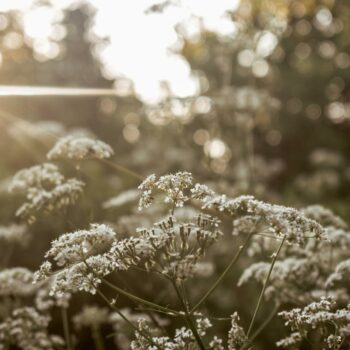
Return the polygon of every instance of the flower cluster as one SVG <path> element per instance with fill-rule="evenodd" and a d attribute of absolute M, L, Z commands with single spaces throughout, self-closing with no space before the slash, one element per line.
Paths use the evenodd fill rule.
<path fill-rule="evenodd" d="M 101 141 L 82 136 L 81 137 L 75 136 L 67 136 L 60 139 L 50 151 L 47 156 L 49 160 L 66 159 L 76 160 L 91 159 L 101 159 L 110 158 L 114 153 L 113 149 L 107 144 Z"/>
<path fill-rule="evenodd" d="M 301 210 L 301 211 L 305 216 L 314 220 L 326 227 L 330 226 L 339 229 L 347 229 L 347 225 L 344 220 L 332 212 L 331 210 L 320 205 L 311 205 Z"/>
<path fill-rule="evenodd" d="M 311 292 L 314 288 L 323 288 L 320 268 L 314 259 L 311 259 L 290 257 L 281 261 L 276 261 L 276 262 L 269 278 L 269 285 L 265 292 L 265 297 L 279 303 L 298 303 L 309 301 L 311 296 L 307 292 Z M 245 269 L 238 282 L 238 286 L 240 286 L 252 279 L 253 279 L 262 285 L 267 277 L 271 264 L 266 262 L 258 262 Z"/>
<path fill-rule="evenodd" d="M 103 324 L 109 322 L 109 311 L 107 308 L 103 308 L 96 306 L 92 305 L 88 305 L 83 307 L 82 311 L 78 314 L 74 316 L 73 321 L 76 328 L 79 329 L 86 327 L 90 328 L 95 329 L 99 327 Z"/>
<path fill-rule="evenodd" d="M 17 210 L 16 215 L 26 220 L 30 223 L 34 222 L 38 213 L 42 212 L 50 212 L 54 210 L 58 210 L 74 203 L 83 191 L 84 183 L 74 178 L 66 179 L 59 171 L 56 165 L 48 163 L 21 170 L 14 177 L 9 191 L 23 193 L 26 197 L 26 202 Z"/>
<path fill-rule="evenodd" d="M 3 269 L 0 273 L 0 296 L 17 296 L 21 297 L 33 294 L 36 289 L 36 287 L 32 285 L 33 279 L 33 274 L 30 270 L 20 267 L 15 268 Z"/>
<path fill-rule="evenodd" d="M 23 224 L 9 224 L 11 225 L 4 226 L 0 226 L 0 242 L 5 243 L 13 244 L 24 245 L 28 242 L 29 238 L 27 225 Z"/>
<path fill-rule="evenodd" d="M 138 319 L 138 331 L 135 332 L 135 339 L 131 343 L 131 349 L 136 350 L 165 349 L 169 350 L 192 349 L 197 349 L 196 341 L 192 331 L 185 327 L 176 329 L 173 338 L 168 336 L 156 335 L 159 331 L 155 328 L 151 326 L 149 321 L 144 318 Z M 199 317 L 196 318 L 196 324 L 201 336 L 205 336 L 207 332 L 208 328 L 212 327 L 211 322 L 206 318 Z M 143 334 L 150 334 L 151 338 L 146 338 Z M 210 349 L 214 349 L 212 346 Z"/>
<path fill-rule="evenodd" d="M 279 315 L 286 321 L 285 325 L 290 327 L 293 332 L 292 335 L 278 342 L 277 345 L 283 347 L 298 346 L 302 340 L 306 338 L 309 332 L 317 330 L 319 331 L 325 345 L 329 349 L 335 350 L 340 348 L 340 346 L 346 342 L 349 346 L 349 334 L 348 330 L 350 325 L 350 305 L 344 309 L 338 309 L 335 301 L 330 297 L 323 297 L 320 301 L 311 303 L 302 309 L 298 308 L 287 311 L 280 312 Z"/>
<path fill-rule="evenodd" d="M 209 247 L 217 241 L 222 234 L 218 228 L 219 220 L 208 215 L 200 214 L 192 222 L 182 223 L 177 223 L 175 217 L 171 216 L 160 222 L 150 229 L 140 229 L 139 232 L 144 241 L 158 253 L 157 260 L 152 259 L 150 262 L 153 266 L 158 264 L 161 269 L 162 273 L 170 278 L 181 281 L 191 277 L 199 270 L 198 263 Z"/>
<path fill-rule="evenodd" d="M 15 309 L 10 317 L 6 318 L 0 325 L 0 349 L 3 350 L 7 349 L 12 346 L 23 349 L 30 350 L 45 349 L 50 350 L 54 348 L 64 346 L 64 342 L 62 338 L 58 336 L 49 334 L 47 329 L 50 321 L 50 317 L 42 315 L 36 310 L 30 307 L 22 307 L 24 308 Z"/>
<path fill-rule="evenodd" d="M 80 230 L 60 236 L 57 240 L 53 241 L 50 250 L 46 253 L 46 257 L 51 258 L 55 261 L 57 265 L 64 268 L 52 275 L 51 292 L 52 295 L 61 295 L 67 292 L 78 290 L 95 291 L 95 285 L 100 282 L 93 272 L 108 274 L 111 261 L 105 261 L 104 257 L 100 253 L 108 250 L 116 236 L 115 232 L 107 226 L 103 224 L 92 224 L 90 230 Z M 51 269 L 52 265 L 49 261 L 45 261 L 42 265 L 39 271 L 35 272 L 35 280 L 39 281 L 44 279 L 50 277 L 52 273 Z"/>
<path fill-rule="evenodd" d="M 178 173 L 161 176 L 158 180 L 155 174 L 149 175 L 141 184 L 138 188 L 141 192 L 141 195 L 139 203 L 139 209 L 147 208 L 152 204 L 154 197 L 154 192 L 157 191 L 164 194 L 164 203 L 171 203 L 175 207 L 182 207 L 184 203 L 192 199 L 203 200 L 214 194 L 207 186 L 199 184 L 193 185 L 193 178 L 190 172 L 176 172 Z"/>
<path fill-rule="evenodd" d="M 293 208 L 276 205 L 263 202 L 256 199 L 252 196 L 242 196 L 232 199 L 228 198 L 224 195 L 211 198 L 204 204 L 203 209 L 215 209 L 221 212 L 224 212 L 236 218 L 241 216 L 248 215 L 249 221 L 255 224 L 255 220 L 251 220 L 252 216 L 263 219 L 268 226 L 265 230 L 274 234 L 279 238 L 286 237 L 287 242 L 301 245 L 305 244 L 307 233 L 317 239 L 326 239 L 326 233 L 322 226 L 316 221 L 306 217 L 303 213 Z"/>
<path fill-rule="evenodd" d="M 48 258 L 53 258 L 56 262 L 58 266 L 68 266 L 73 263 L 82 261 L 92 255 L 96 255 L 100 251 L 105 249 L 110 246 L 112 242 L 116 237 L 116 233 L 106 225 L 102 224 L 91 224 L 89 230 L 80 230 L 70 233 L 63 234 L 57 239 L 52 242 L 50 250 L 44 255 Z"/>
<path fill-rule="evenodd" d="M 236 350 L 240 349 L 243 344 L 245 344 L 248 339 L 244 330 L 239 324 L 240 318 L 237 313 L 236 311 L 235 313 L 231 315 L 231 327 L 228 333 L 228 349 L 231 350 Z"/>
<path fill-rule="evenodd" d="M 35 305 L 37 309 L 43 312 L 48 312 L 51 308 L 55 307 L 64 308 L 68 308 L 71 298 L 71 293 L 65 293 L 58 295 L 50 295 L 51 285 L 50 280 L 40 283 L 40 289 L 39 287 L 35 296 Z"/>
<path fill-rule="evenodd" d="M 332 286 L 337 283 L 342 282 L 348 282 L 350 277 L 350 259 L 346 259 L 348 260 L 341 261 L 336 267 L 334 272 L 329 276 L 327 280 L 327 284 L 328 286 Z"/>

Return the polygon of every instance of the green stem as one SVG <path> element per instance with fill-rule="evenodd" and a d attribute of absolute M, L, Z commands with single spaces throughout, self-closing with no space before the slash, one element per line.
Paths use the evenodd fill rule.
<path fill-rule="evenodd" d="M 233 257 L 228 265 L 218 278 L 209 289 L 195 305 L 191 310 L 190 313 L 193 313 L 202 303 L 206 301 L 206 300 L 214 291 L 223 279 L 233 266 L 238 260 L 242 254 L 246 249 L 247 248 L 250 241 L 250 240 L 254 234 L 253 230 L 249 235 L 244 244 L 240 246 L 238 251 Z"/>
<path fill-rule="evenodd" d="M 95 288 L 98 294 L 113 310 L 119 314 L 119 315 L 134 331 L 139 333 L 153 345 L 160 350 L 161 350 L 157 344 L 155 344 L 151 338 L 132 323 L 118 308 L 111 304 L 106 296 L 99 290 Z"/>
<path fill-rule="evenodd" d="M 276 304 L 272 311 L 269 315 L 265 320 L 252 335 L 248 341 L 242 346 L 240 350 L 245 350 L 248 346 L 252 345 L 251 344 L 255 339 L 265 328 L 276 314 L 278 310 L 280 305 L 278 304 Z"/>
<path fill-rule="evenodd" d="M 205 346 L 198 332 L 192 317 L 188 310 L 188 308 L 184 300 L 183 299 L 178 287 L 177 286 L 175 281 L 172 281 L 174 288 L 185 313 L 184 317 L 188 326 L 191 330 L 195 338 L 198 345 L 201 350 L 206 350 Z"/>
<path fill-rule="evenodd" d="M 91 273 L 96 277 L 101 279 L 102 283 L 103 282 L 112 289 L 134 301 L 135 301 L 153 308 L 157 310 L 160 310 L 169 314 L 178 314 L 178 312 L 174 310 L 164 307 L 136 296 L 116 286 L 105 279 L 104 278 L 100 278 L 84 259 L 83 257 L 83 261 L 86 266 Z"/>
<path fill-rule="evenodd" d="M 61 308 L 61 313 L 63 328 L 66 345 L 67 350 L 72 350 L 73 348 L 71 342 L 70 332 L 69 327 L 69 323 L 67 313 L 67 309 L 64 307 Z"/>
<path fill-rule="evenodd" d="M 97 350 L 105 350 L 105 348 L 103 340 L 101 337 L 101 335 L 100 330 L 98 326 L 92 328 L 92 334 L 94 341 L 95 346 Z"/>
<path fill-rule="evenodd" d="M 156 310 L 159 310 L 169 314 L 178 314 L 178 312 L 169 308 L 165 307 L 159 305 L 141 298 L 129 293 L 122 289 L 116 286 L 103 278 L 102 277 L 102 281 L 108 286 L 112 289 L 125 296 L 131 299 L 140 303 L 148 306 Z"/>
<path fill-rule="evenodd" d="M 254 325 L 255 320 L 258 312 L 260 308 L 264 294 L 268 284 L 271 274 L 278 256 L 287 236 L 284 236 L 281 242 L 277 251 L 274 255 L 269 269 L 268 274 L 264 282 L 255 310 L 248 329 L 247 335 L 248 339 Z"/>

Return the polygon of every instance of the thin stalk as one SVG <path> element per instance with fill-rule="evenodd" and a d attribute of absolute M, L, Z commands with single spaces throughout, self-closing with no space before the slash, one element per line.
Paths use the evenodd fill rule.
<path fill-rule="evenodd" d="M 73 350 L 73 347 L 72 347 L 70 334 L 68 317 L 67 314 L 67 310 L 65 307 L 61 307 L 61 312 L 62 322 L 65 340 L 66 342 L 66 349 L 69 350 Z"/>
<path fill-rule="evenodd" d="M 272 311 L 269 315 L 264 321 L 257 329 L 252 335 L 248 341 L 242 346 L 240 350 L 245 350 L 248 346 L 252 345 L 251 344 L 255 339 L 265 328 L 276 314 L 278 310 L 280 305 L 278 304 L 276 304 Z"/>
<path fill-rule="evenodd" d="M 97 350 L 105 350 L 105 348 L 103 340 L 101 336 L 100 330 L 98 326 L 92 328 L 92 334 L 94 342 L 96 349 Z"/>
<path fill-rule="evenodd" d="M 169 314 L 178 314 L 178 312 L 169 308 L 165 307 L 162 306 L 146 300 L 129 293 L 106 280 L 102 278 L 102 281 L 108 286 L 112 289 L 125 296 L 131 299 L 140 303 L 148 306 L 156 310 L 159 310 Z"/>
<path fill-rule="evenodd" d="M 118 308 L 111 304 L 107 297 L 99 290 L 97 288 L 96 290 L 98 294 L 114 311 L 118 313 L 121 318 L 135 331 L 139 333 L 145 338 L 153 345 L 157 348 L 161 350 L 159 346 L 153 342 L 153 340 L 146 334 L 133 324 Z"/>
<path fill-rule="evenodd" d="M 116 286 L 105 279 L 101 277 L 101 281 L 103 282 L 112 289 L 125 296 L 132 300 L 136 301 L 140 303 L 151 307 L 165 312 L 168 313 L 178 314 L 178 312 L 174 310 L 164 307 L 146 300 L 136 296 Z M 88 269 L 92 274 L 98 278 L 100 278 L 100 276 L 96 275 L 95 271 L 91 268 L 84 258 L 82 257 L 84 263 Z"/>
<path fill-rule="evenodd" d="M 206 300 L 214 291 L 226 275 L 238 260 L 242 254 L 246 249 L 250 241 L 250 240 L 254 234 L 253 230 L 249 235 L 244 244 L 240 246 L 238 251 L 237 252 L 233 257 L 230 262 L 225 269 L 218 278 L 209 289 L 201 298 L 190 311 L 190 313 L 193 313 L 202 303 L 206 301 Z"/>
<path fill-rule="evenodd" d="M 195 338 L 198 345 L 201 350 L 206 350 L 206 349 L 194 323 L 190 313 L 186 304 L 182 297 L 182 296 L 177 286 L 175 281 L 172 281 L 174 288 L 185 313 L 184 317 L 188 326 L 191 330 Z"/>
<path fill-rule="evenodd" d="M 278 256 L 287 236 L 284 236 L 279 246 L 277 251 L 274 255 L 272 260 L 268 274 L 264 282 L 263 287 L 260 294 L 255 310 L 248 329 L 247 335 L 248 339 L 254 325 L 254 323 L 256 319 L 257 314 L 260 308 L 264 294 L 268 284 L 271 274 Z"/>
<path fill-rule="evenodd" d="M 128 175 L 130 175 L 136 179 L 141 180 L 141 182 L 145 178 L 141 175 L 121 165 L 110 161 L 105 159 L 101 159 L 101 163 L 102 162 L 108 165 L 115 170 L 119 172 L 122 172 Z"/>

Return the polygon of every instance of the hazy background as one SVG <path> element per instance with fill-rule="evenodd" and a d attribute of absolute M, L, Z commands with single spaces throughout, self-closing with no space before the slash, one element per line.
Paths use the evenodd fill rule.
<path fill-rule="evenodd" d="M 209 184 L 216 190 L 234 196 L 246 192 L 267 200 L 299 207 L 312 203 L 322 203 L 349 219 L 350 169 L 350 90 L 350 2 L 346 0 L 297 0 L 229 1 L 177 0 L 160 2 L 139 0 L 43 1 L 1 0 L 0 8 L 0 225 L 18 221 L 14 213 L 21 200 L 7 193 L 8 179 L 18 170 L 44 161 L 46 153 L 59 137 L 68 133 L 83 133 L 98 137 L 112 146 L 116 153 L 114 161 L 144 176 L 154 172 L 160 174 L 184 170 L 193 172 L 196 179 Z M 102 208 L 103 202 L 125 190 L 136 187 L 140 181 L 99 164 L 88 162 L 82 165 L 82 176 L 88 184 L 84 201 L 70 210 L 70 218 L 76 227 L 82 228 L 94 221 L 108 221 L 120 226 L 119 221 L 133 211 L 128 205 L 110 211 Z M 70 223 L 50 217 L 41 220 L 31 227 L 32 240 L 29 248 L 19 248 L 10 255 L 7 265 L 37 268 L 52 238 L 71 229 Z M 92 88 L 111 89 L 112 96 L 84 96 L 85 90 L 75 90 L 75 97 L 61 96 L 58 91 L 47 90 L 46 96 L 33 96 L 35 91 L 26 90 L 26 96 L 19 96 L 23 90 L 6 90 L 6 86 Z M 213 308 L 224 311 L 229 295 Z M 273 332 L 260 341 L 270 345 L 275 339 Z M 64 163 L 66 173 L 74 173 L 74 165 Z M 233 296 L 237 309 L 241 303 Z"/>

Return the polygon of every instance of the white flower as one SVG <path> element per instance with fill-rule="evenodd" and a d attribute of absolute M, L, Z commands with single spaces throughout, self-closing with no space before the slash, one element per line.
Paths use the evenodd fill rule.
<path fill-rule="evenodd" d="M 0 325 L 0 344 L 6 344 L 11 347 L 11 345 L 17 348 L 32 350 L 37 349 L 46 350 L 50 350 L 57 347 L 59 348 L 65 345 L 62 338 L 58 336 L 49 334 L 47 328 L 50 321 L 50 317 L 42 315 L 32 307 L 22 307 L 14 310 L 11 316 L 5 319 Z"/>
<path fill-rule="evenodd" d="M 73 318 L 74 326 L 78 329 L 85 327 L 89 327 L 94 329 L 99 327 L 103 324 L 109 322 L 109 309 L 91 305 L 85 305 L 79 314 L 75 315 Z"/>
<path fill-rule="evenodd" d="M 301 245 L 306 243 L 306 234 L 312 235 L 316 239 L 326 239 L 326 233 L 323 227 L 314 220 L 308 218 L 301 212 L 293 208 L 276 205 L 263 202 L 256 199 L 252 196 L 242 196 L 232 199 L 226 198 L 226 196 L 216 196 L 206 201 L 202 209 L 215 209 L 221 212 L 225 212 L 234 217 L 238 217 L 246 215 L 264 219 L 264 220 L 273 234 L 280 238 L 284 236 L 286 237 L 287 242 L 299 244 Z"/>
<path fill-rule="evenodd" d="M 323 226 L 326 227 L 330 226 L 339 229 L 347 229 L 347 225 L 343 219 L 333 213 L 331 210 L 320 205 L 311 205 L 301 210 L 303 214 L 307 217 L 312 219 L 318 222 Z"/>
<path fill-rule="evenodd" d="M 124 205 L 134 202 L 138 199 L 139 195 L 139 191 L 132 189 L 130 190 L 124 191 L 119 194 L 116 196 L 109 199 L 102 204 L 103 208 L 109 209 L 112 208 L 117 208 Z"/>
<path fill-rule="evenodd" d="M 152 204 L 154 197 L 156 191 L 164 195 L 164 202 L 172 204 L 175 207 L 183 207 L 184 203 L 190 200 L 190 199 L 204 201 L 215 194 L 206 185 L 198 184 L 193 185 L 193 178 L 191 173 L 187 172 L 176 172 L 178 173 L 161 176 L 158 180 L 155 174 L 150 175 L 142 182 L 138 188 L 141 190 L 141 196 L 139 202 L 139 209 L 147 208 Z"/>
<path fill-rule="evenodd" d="M 241 348 L 241 347 L 248 339 L 246 335 L 244 330 L 239 324 L 240 319 L 237 312 L 235 312 L 235 313 L 231 315 L 231 327 L 228 333 L 228 349 L 231 350 L 237 350 Z"/>
<path fill-rule="evenodd" d="M 8 243 L 22 245 L 26 245 L 29 239 L 28 229 L 27 225 L 21 224 L 9 224 L 11 225 L 4 226 L 0 226 L 0 241 L 4 243 Z"/>
<path fill-rule="evenodd" d="M 49 160 L 64 159 L 70 159 L 79 160 L 96 158 L 99 159 L 110 158 L 114 153 L 111 147 L 107 144 L 101 141 L 82 136 L 67 136 L 60 139 L 50 151 L 47 156 Z"/>
<path fill-rule="evenodd" d="M 49 163 L 43 163 L 43 164 L 20 170 L 13 178 L 9 188 L 10 192 L 25 192 L 32 188 L 44 188 L 57 186 L 63 182 L 64 177 L 59 171 L 57 166 L 53 164 Z"/>
<path fill-rule="evenodd" d="M 33 294 L 35 291 L 37 287 L 32 284 L 33 280 L 33 273 L 29 270 L 25 268 L 20 267 L 5 269 L 0 272 L 0 296 L 27 296 Z"/>
<path fill-rule="evenodd" d="M 66 266 L 76 262 L 80 262 L 92 255 L 95 255 L 100 252 L 109 248 L 116 237 L 116 233 L 106 225 L 102 224 L 91 224 L 89 230 L 79 230 L 71 233 L 67 233 L 62 235 L 51 243 L 51 247 L 45 256 L 48 258 L 53 258 L 56 262 L 58 266 Z"/>
<path fill-rule="evenodd" d="M 285 320 L 285 325 L 290 327 L 294 333 L 289 337 L 277 343 L 278 345 L 284 347 L 297 344 L 300 339 L 299 335 L 305 338 L 309 332 L 319 329 L 320 331 L 321 338 L 326 345 L 327 343 L 329 349 L 337 349 L 337 346 L 343 342 L 345 337 L 349 337 L 348 330 L 350 326 L 350 305 L 345 309 L 338 309 L 335 300 L 331 297 L 323 297 L 317 302 L 313 302 L 302 309 L 300 308 L 296 308 L 289 311 L 283 311 L 278 314 Z M 326 327 L 331 324 L 333 327 Z"/>
<path fill-rule="evenodd" d="M 49 212 L 63 208 L 75 202 L 83 190 L 84 183 L 74 178 L 66 180 L 63 175 L 59 173 L 57 166 L 48 162 L 43 164 L 22 170 L 15 175 L 9 190 L 16 192 L 24 193 L 26 197 L 26 202 L 17 210 L 16 215 L 26 220 L 30 223 L 35 221 L 37 215 L 41 212 Z"/>
<path fill-rule="evenodd" d="M 335 270 L 336 271 L 331 274 L 327 280 L 326 284 L 329 286 L 333 286 L 336 282 L 348 282 L 350 277 L 350 259 L 346 260 L 342 261 L 336 266 Z"/>

